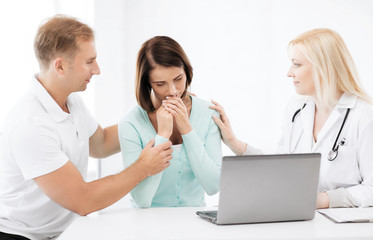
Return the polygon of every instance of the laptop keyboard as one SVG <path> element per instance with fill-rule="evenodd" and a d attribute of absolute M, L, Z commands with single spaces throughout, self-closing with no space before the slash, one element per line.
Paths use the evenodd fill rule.
<path fill-rule="evenodd" d="M 217 211 L 204 211 L 204 214 L 211 217 L 212 218 L 216 218 L 217 216 Z"/>

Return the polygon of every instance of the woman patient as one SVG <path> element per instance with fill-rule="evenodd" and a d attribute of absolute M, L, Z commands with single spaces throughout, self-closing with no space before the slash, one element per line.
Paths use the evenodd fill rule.
<path fill-rule="evenodd" d="M 137 160 L 141 152 L 148 142 L 155 137 L 155 146 L 170 140 L 173 145 L 173 157 L 168 168 L 156 175 L 150 176 L 135 187 L 131 193 L 135 205 L 139 207 L 170 207 L 205 206 L 204 194 L 212 195 L 218 192 L 222 159 L 220 133 L 212 118 L 213 115 L 218 116 L 217 112 L 209 108 L 210 103 L 199 98 L 190 95 L 187 88 L 192 84 L 193 70 L 188 58 L 181 46 L 172 38 L 164 36 L 158 36 L 150 39 L 143 44 L 138 54 L 135 86 L 138 105 L 127 114 L 119 123 L 119 136 L 124 166 L 127 167 Z"/>

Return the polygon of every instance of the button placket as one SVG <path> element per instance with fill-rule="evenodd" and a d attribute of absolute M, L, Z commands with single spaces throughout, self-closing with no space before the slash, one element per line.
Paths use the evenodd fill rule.
<path fill-rule="evenodd" d="M 180 151 L 178 154 L 178 160 L 177 158 L 178 165 L 177 174 L 178 172 L 177 177 L 177 197 L 176 195 L 177 202 L 177 206 L 181 205 L 180 204 L 180 198 L 181 186 L 181 182 L 182 170 L 181 172 L 182 166 L 182 161 Z"/>

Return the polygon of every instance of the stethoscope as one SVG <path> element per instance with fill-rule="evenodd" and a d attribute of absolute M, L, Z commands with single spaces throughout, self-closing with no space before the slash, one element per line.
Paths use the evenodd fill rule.
<path fill-rule="evenodd" d="M 338 152 L 339 146 L 343 146 L 345 143 L 346 139 L 344 138 L 337 144 L 339 138 L 345 124 L 345 123 L 350 111 L 350 108 L 347 108 L 344 119 L 340 128 L 337 136 L 334 142 L 332 150 L 328 152 L 327 159 L 330 161 L 334 161 L 338 155 Z M 296 116 L 306 107 L 306 103 L 304 103 L 304 104 L 300 109 L 296 110 L 292 118 L 292 123 L 294 123 Z"/>

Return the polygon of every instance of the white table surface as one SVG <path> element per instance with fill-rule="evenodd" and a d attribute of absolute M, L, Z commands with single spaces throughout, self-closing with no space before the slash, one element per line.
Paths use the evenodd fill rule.
<path fill-rule="evenodd" d="M 241 225 L 227 225 L 221 226 L 213 224 L 201 218 L 194 213 L 198 210 L 211 210 L 211 208 L 158 208 L 140 209 L 129 208 L 117 210 L 107 211 L 92 214 L 85 217 L 78 217 L 57 240 L 87 239 L 92 240 L 98 239 L 102 240 L 137 239 L 160 239 L 164 240 L 171 239 L 227 239 L 231 240 L 236 239 L 355 239 L 373 239 L 373 223 L 349 223 L 337 224 L 331 221 L 317 212 L 314 219 L 310 221 L 284 222 L 278 223 L 245 224 Z"/>

